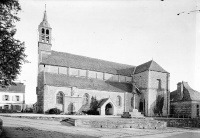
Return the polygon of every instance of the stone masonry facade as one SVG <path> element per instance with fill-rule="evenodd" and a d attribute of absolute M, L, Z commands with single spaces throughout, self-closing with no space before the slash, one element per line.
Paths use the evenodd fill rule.
<path fill-rule="evenodd" d="M 38 28 L 39 33 L 38 52 L 38 75 L 36 92 L 37 94 L 37 104 L 36 108 L 37 112 L 44 113 L 53 108 L 57 108 L 66 113 L 79 113 L 90 109 L 95 102 L 100 115 L 120 115 L 133 109 L 136 109 L 146 116 L 153 116 L 160 115 L 167 116 L 169 112 L 169 73 L 154 61 L 152 60 L 138 66 L 127 65 L 77 55 L 74 55 L 69 53 L 59 52 L 51 50 L 52 46 L 51 41 L 52 29 L 47 20 L 46 10 L 43 19 Z"/>

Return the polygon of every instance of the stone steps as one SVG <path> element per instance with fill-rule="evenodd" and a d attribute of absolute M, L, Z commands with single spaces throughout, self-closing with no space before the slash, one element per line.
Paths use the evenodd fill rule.
<path fill-rule="evenodd" d="M 65 118 L 67 119 L 63 119 L 62 121 L 59 122 L 63 125 L 68 126 L 78 126 L 82 124 L 81 121 L 82 120 L 70 118 Z"/>
<path fill-rule="evenodd" d="M 139 113 L 137 109 L 130 109 L 129 112 L 123 112 L 123 115 L 120 117 L 125 118 L 145 118 L 144 115 L 142 115 L 140 111 Z"/>

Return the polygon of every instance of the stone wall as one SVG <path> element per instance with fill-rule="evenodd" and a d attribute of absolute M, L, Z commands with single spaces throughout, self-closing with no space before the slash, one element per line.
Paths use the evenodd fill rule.
<path fill-rule="evenodd" d="M 128 83 L 132 82 L 132 77 L 130 76 L 124 76 L 117 74 L 111 74 L 103 72 L 94 71 L 90 70 L 86 70 L 74 68 L 68 67 L 64 67 L 49 65 L 39 65 L 38 69 L 38 73 L 42 72 L 42 71 L 55 74 L 63 74 L 71 76 L 82 77 L 95 79 L 104 80 L 108 80 L 118 82 L 130 82 Z"/>
<path fill-rule="evenodd" d="M 168 112 L 169 105 L 168 104 L 169 97 L 168 86 L 167 73 L 163 73 L 154 71 L 149 71 L 149 87 L 148 108 L 148 114 L 149 116 L 153 116 L 158 115 L 167 116 Z"/>
<path fill-rule="evenodd" d="M 144 105 L 143 109 L 141 107 L 140 108 L 141 104 L 139 105 L 139 112 L 141 109 L 146 111 L 144 111 L 144 113 L 146 116 L 150 116 L 161 115 L 161 114 L 165 116 L 168 114 L 169 108 L 169 86 L 168 75 L 169 74 L 160 72 L 152 71 L 146 71 L 134 75 L 133 80 L 136 85 L 140 90 L 142 93 L 143 94 L 139 95 L 140 99 L 138 103 L 142 103 Z M 163 103 L 163 107 L 161 107 L 162 105 Z M 160 102 L 157 101 L 159 100 Z"/>
<path fill-rule="evenodd" d="M 91 98 L 96 98 L 97 102 L 98 101 L 105 98 L 110 98 L 117 108 L 117 114 L 123 114 L 124 110 L 124 93 L 122 92 L 114 92 L 102 91 L 86 89 L 78 89 L 78 87 L 73 95 L 72 94 L 71 87 L 60 87 L 45 85 L 44 94 L 44 111 L 47 111 L 48 109 L 55 108 L 55 107 L 60 109 L 67 113 L 71 111 L 71 106 L 73 103 L 73 112 L 79 112 L 81 109 L 83 105 L 83 100 L 84 100 L 83 96 L 86 92 L 89 96 L 89 105 L 91 101 Z M 64 103 L 63 107 L 59 104 L 56 103 L 56 95 L 60 90 L 64 95 Z M 117 104 L 117 96 L 120 96 L 121 98 L 121 104 L 119 107 Z M 129 104 L 130 106 L 130 103 Z"/>
<path fill-rule="evenodd" d="M 44 92 L 44 72 L 39 72 L 37 80 L 37 86 L 36 90 L 37 98 L 37 107 L 36 112 L 43 113 L 43 106 L 44 102 L 43 104 L 44 98 L 44 94 L 43 96 Z M 43 66 L 40 66 L 40 68 L 41 70 Z"/>
<path fill-rule="evenodd" d="M 133 77 L 133 81 L 138 88 L 141 89 L 147 89 L 148 87 L 148 83 L 149 79 L 148 81 L 149 74 L 148 71 L 144 71 L 146 72 L 142 72 L 134 75 Z"/>
<path fill-rule="evenodd" d="M 157 119 L 155 120 L 163 121 L 167 123 L 167 127 L 182 127 L 180 128 L 185 127 L 193 127 L 200 128 L 200 119 L 196 118 L 197 119 L 185 118 L 186 119 L 178 118 L 167 118 L 163 119 L 159 118 L 161 119 Z"/>
<path fill-rule="evenodd" d="M 187 117 L 196 118 L 200 117 L 200 101 L 181 101 L 173 102 L 172 100 L 170 107 L 171 110 L 170 115 L 174 117 Z M 199 113 L 197 113 L 198 111 L 196 110 L 199 110 Z M 198 108 L 197 106 L 198 104 Z"/>
<path fill-rule="evenodd" d="M 193 101 L 191 102 L 192 104 L 191 117 L 193 118 L 200 117 L 200 105 L 200 101 Z M 197 113 L 198 111 L 199 113 Z M 197 108 L 197 106 L 198 106 L 198 107 Z"/>
<path fill-rule="evenodd" d="M 112 129 L 121 128 L 129 128 L 146 129 L 161 129 L 166 128 L 167 123 L 163 121 L 161 121 L 150 119 L 138 119 L 133 118 L 129 119 L 123 119 L 117 118 L 119 119 L 114 119 L 110 118 L 109 120 L 105 120 L 99 119 L 100 120 L 84 119 L 80 119 L 81 123 L 76 126 L 80 126 L 96 128 L 114 128 Z"/>
<path fill-rule="evenodd" d="M 190 101 L 180 101 L 178 102 L 171 102 L 170 109 L 171 111 L 170 112 L 171 116 L 176 117 L 191 117 L 192 107 L 192 102 Z"/>
<path fill-rule="evenodd" d="M 137 93 L 136 96 L 136 109 L 138 109 L 138 111 L 143 113 L 144 115 L 148 116 L 148 95 L 149 97 L 148 93 L 149 77 L 149 72 L 147 71 L 143 72 L 142 72 L 134 75 L 133 80 L 133 81 L 137 87 L 138 88 L 140 89 L 141 94 Z"/>
<path fill-rule="evenodd" d="M 134 99 L 132 102 L 131 99 L 133 98 L 133 94 L 131 93 L 127 93 L 126 96 L 126 110 L 125 111 L 127 112 L 131 110 L 131 112 L 134 107 L 130 105 L 134 105 Z M 142 100 L 141 95 L 136 94 L 135 97 L 135 109 L 138 109 L 139 112 L 139 106 L 140 100 L 141 98 Z M 133 102 L 132 104 L 130 103 Z"/>

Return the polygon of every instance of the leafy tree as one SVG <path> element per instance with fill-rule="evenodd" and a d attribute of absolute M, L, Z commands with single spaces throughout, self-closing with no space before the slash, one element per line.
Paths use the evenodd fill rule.
<path fill-rule="evenodd" d="M 158 114 L 159 116 L 162 115 L 163 112 L 162 111 L 164 103 L 164 97 L 160 95 L 158 95 L 156 99 L 156 104 L 153 111 L 154 111 L 154 114 Z"/>
<path fill-rule="evenodd" d="M 97 111 L 99 102 L 97 101 L 99 100 L 95 99 L 97 98 L 92 96 L 90 106 L 90 110 L 86 112 L 88 113 L 86 114 L 95 115 L 99 115 L 99 112 Z"/>
<path fill-rule="evenodd" d="M 15 22 L 19 21 L 20 19 L 17 15 L 21 8 L 20 4 L 19 4 L 18 0 L 1 0 L 0 3 L 0 87 L 6 87 L 6 86 L 14 84 L 13 82 L 16 78 L 19 73 L 20 75 L 21 67 L 22 63 L 28 62 L 24 59 L 26 58 L 24 43 L 19 40 L 15 39 L 14 36 L 16 33 Z"/>

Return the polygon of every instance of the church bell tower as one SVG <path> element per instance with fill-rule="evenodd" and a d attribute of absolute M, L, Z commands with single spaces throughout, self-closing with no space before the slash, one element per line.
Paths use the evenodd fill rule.
<path fill-rule="evenodd" d="M 48 23 L 46 10 L 45 8 L 44 15 L 42 22 L 39 24 L 38 29 L 39 34 L 38 49 L 39 59 L 40 59 L 39 61 L 43 60 L 41 59 L 43 55 L 45 55 L 43 56 L 51 54 L 51 49 L 52 45 L 51 42 L 51 38 L 52 28 L 51 28 L 49 23 Z"/>

